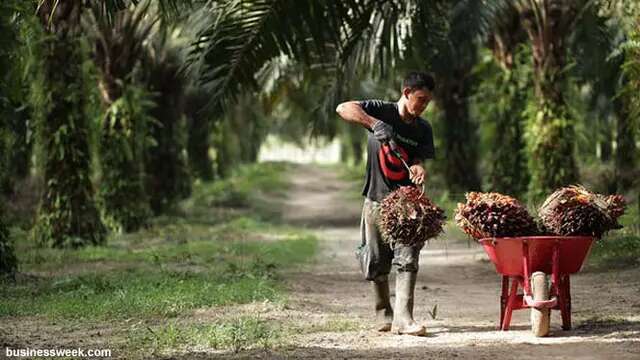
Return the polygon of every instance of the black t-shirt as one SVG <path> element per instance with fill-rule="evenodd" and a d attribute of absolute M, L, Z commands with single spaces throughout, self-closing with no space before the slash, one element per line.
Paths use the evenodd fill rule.
<path fill-rule="evenodd" d="M 395 142 L 406 150 L 409 156 L 409 164 L 427 159 L 433 159 L 435 154 L 433 142 L 433 135 L 431 125 L 425 120 L 419 117 L 409 124 L 401 120 L 397 103 L 378 100 L 364 100 L 359 103 L 367 114 L 388 124 L 393 128 Z M 368 133 L 366 177 L 362 195 L 374 201 L 381 201 L 387 194 L 401 186 L 413 184 L 409 178 L 399 181 L 389 180 L 383 175 L 378 158 L 378 152 L 382 144 L 373 136 L 372 130 Z"/>

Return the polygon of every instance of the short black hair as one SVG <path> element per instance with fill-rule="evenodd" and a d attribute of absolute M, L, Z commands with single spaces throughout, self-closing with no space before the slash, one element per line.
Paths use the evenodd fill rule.
<path fill-rule="evenodd" d="M 430 75 L 424 72 L 417 72 L 409 72 L 405 77 L 403 83 L 403 88 L 408 88 L 412 90 L 421 89 L 426 89 L 432 92 L 435 88 L 435 82 L 434 78 Z"/>

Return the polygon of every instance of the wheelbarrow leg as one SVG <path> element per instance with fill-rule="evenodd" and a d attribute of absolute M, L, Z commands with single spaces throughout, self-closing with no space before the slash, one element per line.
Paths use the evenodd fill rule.
<path fill-rule="evenodd" d="M 560 290 L 561 294 L 560 298 L 561 302 L 560 302 L 562 321 L 562 330 L 571 330 L 572 326 L 571 321 L 571 305 L 570 284 L 569 275 L 563 275 L 561 282 L 561 286 Z"/>
<path fill-rule="evenodd" d="M 500 330 L 502 329 L 505 312 L 507 304 L 508 297 L 509 281 L 509 277 L 503 274 L 502 278 L 502 282 L 500 302 L 500 312 L 499 325 L 498 329 Z"/>
<path fill-rule="evenodd" d="M 508 300 L 502 325 L 502 330 L 505 331 L 509 329 L 511 319 L 513 310 L 514 309 L 517 297 L 518 288 L 520 280 L 514 277 L 515 278 L 511 278 L 511 288 L 509 293 Z"/>

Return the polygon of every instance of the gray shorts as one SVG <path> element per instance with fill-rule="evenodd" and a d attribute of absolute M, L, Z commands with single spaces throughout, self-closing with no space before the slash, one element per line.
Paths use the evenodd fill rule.
<path fill-rule="evenodd" d="M 392 265 L 396 266 L 398 272 L 418 272 L 419 253 L 423 245 L 417 246 L 408 246 L 396 243 L 392 248 L 389 243 L 385 243 L 378 228 L 377 221 L 379 214 L 380 204 L 365 197 L 362 213 L 361 222 L 361 243 L 356 252 L 356 256 L 359 261 L 362 272 L 366 280 L 375 280 L 378 276 L 389 275 Z"/>

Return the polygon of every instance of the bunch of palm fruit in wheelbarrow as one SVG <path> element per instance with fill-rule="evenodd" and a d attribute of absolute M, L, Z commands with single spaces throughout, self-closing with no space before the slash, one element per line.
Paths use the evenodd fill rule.
<path fill-rule="evenodd" d="M 394 191 L 385 197 L 380 206 L 380 215 L 378 218 L 378 224 L 384 241 L 393 245 L 396 242 L 411 246 L 424 244 L 428 240 L 435 237 L 441 233 L 446 220 L 443 209 L 440 208 L 424 195 L 424 191 L 413 186 L 404 186 Z"/>
<path fill-rule="evenodd" d="M 455 216 L 456 221 L 463 231 L 477 239 L 492 237 L 507 237 L 533 235 L 537 234 L 537 226 L 535 220 L 528 212 L 525 206 L 516 199 L 512 197 L 498 193 L 489 193 L 471 192 L 466 194 L 467 201 L 465 204 L 459 203 L 457 209 Z"/>
<path fill-rule="evenodd" d="M 549 196 L 538 210 L 538 216 L 537 220 L 530 215 L 524 205 L 517 200 L 509 196 L 497 193 L 484 193 L 472 192 L 466 194 L 466 203 L 459 203 L 456 211 L 455 220 L 459 227 L 466 233 L 476 239 L 495 237 L 508 237 L 546 235 L 569 236 L 573 235 L 592 236 L 599 239 L 608 231 L 621 228 L 618 218 L 624 214 L 626 202 L 621 195 L 603 195 L 590 192 L 582 186 L 573 185 L 559 189 Z"/>

